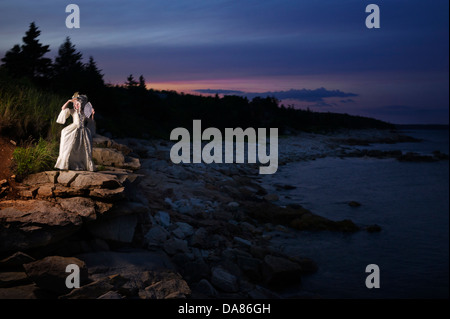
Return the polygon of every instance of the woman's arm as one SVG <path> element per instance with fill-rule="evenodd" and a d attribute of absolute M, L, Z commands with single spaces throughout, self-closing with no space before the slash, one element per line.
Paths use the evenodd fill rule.
<path fill-rule="evenodd" d="M 73 100 L 69 100 L 62 106 L 62 110 L 66 109 L 68 104 L 71 102 L 73 102 Z"/>

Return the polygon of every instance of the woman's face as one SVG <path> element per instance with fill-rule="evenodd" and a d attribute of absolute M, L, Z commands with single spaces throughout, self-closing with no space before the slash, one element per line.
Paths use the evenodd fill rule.
<path fill-rule="evenodd" d="M 81 105 L 79 101 L 78 100 L 74 100 L 73 104 L 75 109 L 78 109 L 80 106 Z"/>

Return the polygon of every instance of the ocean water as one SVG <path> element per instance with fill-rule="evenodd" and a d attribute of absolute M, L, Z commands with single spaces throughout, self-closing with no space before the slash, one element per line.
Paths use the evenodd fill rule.
<path fill-rule="evenodd" d="M 449 161 L 426 163 L 406 163 L 391 159 L 357 158 L 327 158 L 306 162 L 294 162 L 281 167 L 275 175 L 264 177 L 262 183 L 269 187 L 277 183 L 294 185 L 297 189 L 278 191 L 280 204 L 297 203 L 318 214 L 334 220 L 350 219 L 359 225 L 379 224 L 383 230 L 378 233 L 369 233 L 365 231 L 349 234 L 330 232 L 305 232 L 295 231 L 273 233 L 272 245 L 290 255 L 309 257 L 316 261 L 319 267 L 317 273 L 304 277 L 300 286 L 286 292 L 285 297 L 306 294 L 323 298 L 347 298 L 356 299 L 365 298 L 449 298 Z M 413 151 L 428 154 L 435 150 L 449 154 L 448 130 L 418 130 L 404 132 L 409 135 L 421 138 L 423 142 L 385 145 L 381 144 L 369 146 L 373 149 Z M 380 270 L 380 288 L 367 289 L 365 282 L 368 275 L 365 271 L 368 264 L 377 264 Z M 349 207 L 348 201 L 356 201 L 363 204 L 359 207 Z"/>

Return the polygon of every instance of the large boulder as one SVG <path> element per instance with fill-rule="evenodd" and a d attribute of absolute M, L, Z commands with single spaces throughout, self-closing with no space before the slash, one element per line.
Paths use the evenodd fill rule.
<path fill-rule="evenodd" d="M 98 165 L 110 166 L 119 167 L 123 167 L 125 162 L 125 158 L 123 154 L 119 151 L 115 149 L 111 148 L 102 148 L 94 147 L 92 151 L 92 155 L 93 159 L 97 164 Z"/>
<path fill-rule="evenodd" d="M 39 200 L 9 200 L 0 202 L 0 251 L 10 251 L 25 250 L 38 247 L 42 247 L 54 243 L 70 236 L 78 230 L 82 224 L 82 220 L 80 216 L 66 211 L 56 204 L 51 202 Z"/>
<path fill-rule="evenodd" d="M 118 242 L 127 243 L 131 243 L 133 239 L 138 220 L 137 215 L 121 215 L 110 218 L 105 218 L 100 220 L 95 223 L 92 223 L 88 225 L 89 232 L 95 237 L 107 240 Z"/>
<path fill-rule="evenodd" d="M 118 143 L 115 141 L 107 137 L 96 134 L 94 138 L 93 139 L 93 144 L 94 148 L 111 148 L 115 149 L 119 151 L 125 155 L 127 155 L 133 151 L 127 146 L 123 144 Z"/>
<path fill-rule="evenodd" d="M 70 292 L 71 289 L 67 288 L 66 281 L 71 272 L 66 272 L 67 265 L 74 264 L 80 268 L 80 285 L 85 284 L 88 280 L 88 272 L 85 263 L 79 259 L 74 257 L 48 256 L 43 259 L 29 263 L 23 265 L 28 276 L 39 288 L 58 294 L 58 295 Z"/>
<path fill-rule="evenodd" d="M 216 288 L 222 291 L 231 293 L 236 292 L 238 292 L 239 288 L 237 277 L 227 271 L 221 267 L 216 267 L 212 269 L 212 270 L 211 282 Z"/>
<path fill-rule="evenodd" d="M 264 258 L 263 272 L 265 280 L 269 286 L 275 289 L 281 289 L 293 284 L 299 283 L 301 279 L 302 269 L 300 265 L 285 258 L 268 255 Z"/>

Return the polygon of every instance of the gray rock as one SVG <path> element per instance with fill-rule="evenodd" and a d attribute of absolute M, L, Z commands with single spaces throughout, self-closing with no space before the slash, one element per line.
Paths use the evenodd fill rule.
<path fill-rule="evenodd" d="M 115 149 L 111 148 L 102 148 L 94 147 L 92 150 L 92 157 L 95 162 L 99 165 L 112 166 L 119 167 L 123 167 L 125 162 L 125 158 L 123 154 L 119 151 Z"/>
<path fill-rule="evenodd" d="M 218 292 L 217 291 L 211 284 L 208 280 L 204 279 L 201 279 L 196 286 L 196 291 L 199 293 L 208 297 L 215 298 L 218 296 Z"/>
<path fill-rule="evenodd" d="M 44 198 L 53 197 L 53 192 L 55 188 L 54 184 L 48 184 L 44 185 L 41 185 L 38 189 L 37 193 L 37 197 Z"/>
<path fill-rule="evenodd" d="M 101 188 L 90 190 L 89 195 L 91 197 L 104 200 L 113 201 L 117 201 L 122 200 L 126 198 L 125 191 L 125 187 L 117 187 L 119 188 L 111 189 L 107 189 Z"/>
<path fill-rule="evenodd" d="M 72 197 L 70 198 L 59 198 L 58 201 L 62 208 L 68 211 L 83 217 L 87 220 L 91 221 L 96 219 L 95 203 L 92 199 L 88 198 L 80 197 Z"/>
<path fill-rule="evenodd" d="M 237 277 L 231 274 L 222 268 L 220 267 L 216 267 L 212 269 L 211 283 L 217 288 L 222 291 L 231 293 L 239 291 L 239 287 Z"/>
<path fill-rule="evenodd" d="M 170 226 L 170 215 L 166 212 L 162 211 L 158 211 L 155 215 L 155 219 L 157 223 L 166 228 Z"/>
<path fill-rule="evenodd" d="M 58 204 L 40 200 L 10 200 L 0 202 L 0 206 L 2 221 L 0 225 L 0 251 L 10 251 L 25 250 L 45 246 L 61 240 L 70 236 L 80 228 L 82 221 L 80 216 L 64 211 Z"/>
<path fill-rule="evenodd" d="M 147 299 L 178 299 L 187 297 L 192 293 L 187 283 L 178 274 L 178 278 L 171 278 L 166 280 L 162 280 L 151 285 L 145 288 L 145 293 L 143 296 Z"/>
<path fill-rule="evenodd" d="M 27 198 L 32 199 L 36 197 L 39 187 L 33 186 L 28 188 L 23 187 L 19 187 L 17 188 L 18 192 L 18 195 L 22 198 Z"/>
<path fill-rule="evenodd" d="M 55 171 L 44 171 L 46 172 L 34 173 L 36 174 L 31 174 L 24 178 L 23 183 L 27 185 L 34 185 L 50 183 L 54 184 L 56 181 L 56 176 L 57 178 L 59 172 Z"/>
<path fill-rule="evenodd" d="M 264 259 L 263 271 L 264 277 L 268 285 L 273 288 L 277 289 L 284 288 L 293 284 L 298 283 L 301 279 L 301 274 L 302 270 L 300 265 L 282 257 L 278 257 L 270 255 L 266 255 Z"/>
<path fill-rule="evenodd" d="M 124 165 L 123 163 L 122 167 L 133 170 L 133 171 L 138 170 L 141 168 L 140 160 L 137 158 L 129 156 L 127 156 L 126 155 Z"/>
<path fill-rule="evenodd" d="M 23 285 L 31 283 L 31 282 L 25 272 L 0 272 L 0 288 L 3 288 L 17 286 Z"/>
<path fill-rule="evenodd" d="M 67 293 L 70 291 L 66 286 L 66 278 L 70 274 L 66 272 L 66 267 L 70 264 L 75 264 L 79 266 L 80 270 L 80 284 L 82 285 L 87 282 L 88 276 L 88 272 L 85 263 L 77 258 L 72 257 L 50 256 L 40 260 L 39 260 L 23 265 L 28 276 L 34 283 L 42 289 L 50 291 L 59 294 Z"/>
<path fill-rule="evenodd" d="M 83 196 L 87 195 L 87 190 L 76 188 L 66 187 L 56 183 L 53 193 L 55 197 L 70 197 Z"/>
<path fill-rule="evenodd" d="M 235 242 L 241 245 L 249 247 L 253 245 L 252 244 L 250 241 L 237 236 L 233 238 Z"/>
<path fill-rule="evenodd" d="M 12 268 L 17 268 L 22 266 L 23 264 L 31 262 L 36 260 L 34 258 L 22 252 L 17 252 L 12 255 L 8 257 L 7 257 L 0 261 L 0 268 L 4 268 L 3 269 L 7 268 L 11 269 Z"/>
<path fill-rule="evenodd" d="M 110 291 L 115 289 L 122 284 L 123 284 L 127 281 L 119 275 L 113 275 L 100 279 L 76 289 L 74 289 L 69 293 L 59 297 L 59 299 L 96 299 L 104 295 Z"/>
<path fill-rule="evenodd" d="M 236 208 L 240 206 L 238 202 L 236 202 L 232 201 L 234 202 L 230 202 L 226 205 L 229 207 Z"/>
<path fill-rule="evenodd" d="M 71 184 L 71 187 L 86 189 L 101 188 L 113 189 L 123 186 L 119 182 L 116 176 L 108 174 L 105 174 L 97 172 L 81 172 L 75 179 Z"/>
<path fill-rule="evenodd" d="M 98 299 L 123 299 L 123 296 L 120 294 L 114 291 L 108 291 L 108 292 L 104 294 L 97 298 Z"/>
<path fill-rule="evenodd" d="M 34 283 L 32 284 L 17 286 L 9 288 L 0 288 L 0 299 L 37 299 L 37 292 L 39 289 Z"/>
<path fill-rule="evenodd" d="M 177 237 L 181 239 L 185 239 L 187 237 L 191 236 L 194 232 L 194 228 L 190 225 L 186 223 L 182 222 L 176 222 L 177 228 L 172 231 L 173 234 Z"/>
<path fill-rule="evenodd" d="M 237 255 L 236 258 L 236 262 L 242 272 L 243 273 L 247 276 L 250 281 L 255 282 L 261 282 L 263 278 L 262 273 L 262 262 L 258 259 L 243 255 Z"/>
<path fill-rule="evenodd" d="M 68 187 L 75 179 L 78 175 L 79 173 L 75 171 L 61 171 L 57 179 L 57 182 L 63 186 L 64 186 Z"/>
<path fill-rule="evenodd" d="M 176 269 L 165 252 L 160 251 L 152 251 L 141 249 L 128 249 L 119 252 L 117 251 L 105 251 L 86 253 L 75 256 L 84 261 L 92 275 L 92 279 L 96 280 L 108 275 L 113 275 L 119 273 L 125 278 L 140 281 L 146 281 L 144 288 L 154 281 L 142 278 L 148 270 L 153 272 L 160 269 Z"/>
<path fill-rule="evenodd" d="M 149 208 L 143 204 L 138 202 L 128 201 L 122 201 L 113 204 L 113 205 L 100 204 L 100 202 L 96 202 L 97 206 L 101 205 L 102 213 L 101 211 L 102 216 L 110 216 L 131 215 L 135 215 L 146 214 L 149 212 Z M 97 212 L 101 212 L 98 209 Z"/>
<path fill-rule="evenodd" d="M 208 258 L 210 254 L 210 252 L 211 251 L 202 249 L 196 248 L 192 248 L 193 253 L 195 258 Z"/>
<path fill-rule="evenodd" d="M 88 226 L 89 232 L 94 236 L 102 239 L 125 243 L 132 243 L 138 219 L 137 215 L 122 215 L 120 216 L 116 216 L 109 218 L 103 218 L 98 220 L 94 223 L 90 223 Z"/>
<path fill-rule="evenodd" d="M 150 245 L 153 244 L 160 244 L 166 241 L 169 236 L 170 235 L 168 231 L 162 227 L 158 225 L 155 226 L 154 226 L 146 233 L 145 237 L 148 241 Z"/>
<path fill-rule="evenodd" d="M 163 247 L 166 252 L 170 255 L 175 255 L 175 254 L 180 252 L 185 253 L 189 251 L 187 243 L 187 241 L 176 238 L 171 238 L 165 242 Z"/>
<path fill-rule="evenodd" d="M 191 246 L 201 248 L 211 248 L 212 245 L 210 241 L 210 237 L 207 230 L 203 227 L 197 229 L 191 238 L 190 243 Z"/>

